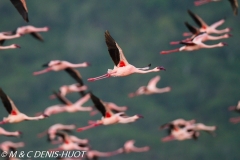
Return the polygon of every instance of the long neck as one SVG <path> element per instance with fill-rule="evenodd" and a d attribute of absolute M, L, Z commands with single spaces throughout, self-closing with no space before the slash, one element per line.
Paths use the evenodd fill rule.
<path fill-rule="evenodd" d="M 198 124 L 194 124 L 196 125 L 194 126 L 196 130 L 200 130 L 209 131 L 215 131 L 216 129 L 216 127 L 214 126 L 207 126 L 201 123 L 196 123 Z"/>
<path fill-rule="evenodd" d="M 8 46 L 0 46 L 0 50 L 3 49 L 1 50 L 6 49 L 14 49 L 16 47 L 14 45 L 10 45 Z"/>
<path fill-rule="evenodd" d="M 12 136 L 18 136 L 19 132 L 15 131 L 17 132 L 9 132 L 5 130 L 1 130 L 0 135 L 3 134 L 1 135 Z"/>
<path fill-rule="evenodd" d="M 119 123 L 130 123 L 136 121 L 138 118 L 136 115 L 134 116 L 125 118 L 121 117 L 120 116 L 119 120 L 120 118 Z"/>
<path fill-rule="evenodd" d="M 230 31 L 230 29 L 228 28 L 226 28 L 221 30 L 211 29 L 210 31 L 213 33 L 220 34 L 225 33 Z"/>
<path fill-rule="evenodd" d="M 70 67 L 76 68 L 77 67 L 86 67 L 87 66 L 86 63 L 74 64 L 70 63 L 69 66 Z"/>
<path fill-rule="evenodd" d="M 9 39 L 17 38 L 21 36 L 18 34 L 14 34 L 16 35 L 10 35 L 8 36 L 4 35 L 0 35 L 0 40 Z"/>
<path fill-rule="evenodd" d="M 227 38 L 229 37 L 225 35 L 217 36 L 212 36 L 208 35 L 208 40 L 217 40 Z"/>
<path fill-rule="evenodd" d="M 104 152 L 94 151 L 94 155 L 101 157 L 108 157 L 113 156 L 119 154 L 123 152 L 122 148 L 119 149 L 115 151 L 109 152 Z"/>
<path fill-rule="evenodd" d="M 41 116 L 34 117 L 30 117 L 26 116 L 25 119 L 26 120 L 39 120 L 44 118 L 43 115 L 39 115 Z"/>
<path fill-rule="evenodd" d="M 225 21 L 226 20 L 222 19 L 216 22 L 211 25 L 210 26 L 210 27 L 215 28 L 216 28 L 224 23 Z"/>
<path fill-rule="evenodd" d="M 145 152 L 149 150 L 149 147 L 148 146 L 144 147 L 137 147 L 133 146 L 132 151 L 135 152 Z"/>
<path fill-rule="evenodd" d="M 146 70 L 140 70 L 136 68 L 134 71 L 136 73 L 144 74 L 152 72 L 156 72 L 156 69 Z"/>
<path fill-rule="evenodd" d="M 203 43 L 202 43 L 198 45 L 200 46 L 198 47 L 205 48 L 211 48 L 222 47 L 222 44 L 220 43 L 212 45 L 207 45 Z"/>
<path fill-rule="evenodd" d="M 170 87 L 166 87 L 162 88 L 157 88 L 156 91 L 157 93 L 161 93 L 168 92 L 170 91 Z"/>

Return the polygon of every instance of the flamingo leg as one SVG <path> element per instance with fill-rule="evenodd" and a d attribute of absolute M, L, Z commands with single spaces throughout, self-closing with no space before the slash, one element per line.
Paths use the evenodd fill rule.
<path fill-rule="evenodd" d="M 180 41 L 173 41 L 169 43 L 172 45 L 180 44 Z"/>
<path fill-rule="evenodd" d="M 102 124 L 93 123 L 95 124 L 92 124 L 88 126 L 80 128 L 77 129 L 77 132 L 79 132 L 90 129 L 94 127 L 96 127 Z"/>
<path fill-rule="evenodd" d="M 45 73 L 51 71 L 51 68 L 49 68 L 39 71 L 33 73 L 33 75 L 37 75 Z"/>
<path fill-rule="evenodd" d="M 94 81 L 102 79 L 107 78 L 111 76 L 108 72 L 107 74 L 105 74 L 101 76 L 93 78 L 89 78 L 88 81 Z"/>
<path fill-rule="evenodd" d="M 168 54 L 174 52 L 178 52 L 180 50 L 178 48 L 176 49 L 165 51 L 160 52 L 160 54 Z"/>
<path fill-rule="evenodd" d="M 188 32 L 184 32 L 183 35 L 183 36 L 187 37 L 188 36 L 192 36 L 192 33 Z"/>
<path fill-rule="evenodd" d="M 198 6 L 211 2 L 211 0 L 199 0 L 194 2 L 195 6 Z"/>
<path fill-rule="evenodd" d="M 168 135 L 170 136 L 167 136 L 161 139 L 162 142 L 165 142 L 175 140 L 175 139 L 172 135 Z"/>

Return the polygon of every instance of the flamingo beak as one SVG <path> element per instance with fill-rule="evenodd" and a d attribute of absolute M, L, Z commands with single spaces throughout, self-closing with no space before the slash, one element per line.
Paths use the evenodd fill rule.
<path fill-rule="evenodd" d="M 161 67 L 158 67 L 158 69 L 166 71 L 166 70 L 163 66 L 159 66 Z"/>
<path fill-rule="evenodd" d="M 137 114 L 138 118 L 145 118 L 143 116 L 138 114 L 138 116 Z"/>
<path fill-rule="evenodd" d="M 86 62 L 86 66 L 90 66 L 92 65 L 88 62 Z"/>
<path fill-rule="evenodd" d="M 44 114 L 43 113 L 44 118 L 48 118 L 49 116 L 50 115 Z"/>
<path fill-rule="evenodd" d="M 19 45 L 15 44 L 16 49 L 17 48 L 21 48 Z"/>

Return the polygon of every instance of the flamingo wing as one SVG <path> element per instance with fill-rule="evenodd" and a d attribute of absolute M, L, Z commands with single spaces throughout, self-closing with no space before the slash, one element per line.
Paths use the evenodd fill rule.
<path fill-rule="evenodd" d="M 33 35 L 32 36 L 38 40 L 42 41 L 43 42 L 44 41 L 42 36 L 40 36 L 42 35 L 36 32 L 33 32 L 29 34 Z"/>
<path fill-rule="evenodd" d="M 16 114 L 20 112 L 19 111 L 14 103 L 4 92 L 0 87 L 0 97 L 5 108 L 9 114 L 13 114 L 11 113 Z M 14 113 L 13 112 L 14 110 Z"/>
<path fill-rule="evenodd" d="M 26 2 L 25 0 L 10 0 L 15 7 L 22 16 L 25 21 L 28 22 L 29 22 L 28 15 L 28 11 L 27 7 Z"/>
<path fill-rule="evenodd" d="M 69 137 L 67 133 L 62 131 L 57 131 L 56 135 L 61 137 L 64 141 L 68 141 L 69 139 Z"/>
<path fill-rule="evenodd" d="M 238 1 L 236 0 L 229 0 L 230 3 L 234 13 L 234 15 L 237 15 L 238 13 Z"/>
<path fill-rule="evenodd" d="M 192 41 L 194 44 L 198 44 L 202 43 L 202 39 L 209 34 L 205 33 L 207 32 L 203 32 L 199 33 L 196 37 L 194 37 Z"/>
<path fill-rule="evenodd" d="M 148 84 L 148 87 L 153 88 L 155 87 L 157 83 L 161 78 L 159 75 L 155 77 L 150 80 Z"/>
<path fill-rule="evenodd" d="M 128 63 L 124 55 L 122 50 L 119 46 L 111 36 L 108 30 L 107 32 L 106 30 L 105 35 L 105 39 L 108 49 L 110 55 L 115 65 L 115 66 L 122 67 L 128 65 Z"/>
<path fill-rule="evenodd" d="M 70 101 L 65 97 L 62 96 L 58 93 L 54 91 L 53 91 L 55 96 L 59 99 L 58 100 L 64 104 L 68 105 L 72 105 L 71 101 Z"/>
<path fill-rule="evenodd" d="M 199 29 L 195 27 L 194 27 L 187 22 L 185 22 L 185 24 L 189 31 L 193 34 L 198 34 L 199 33 Z"/>
<path fill-rule="evenodd" d="M 103 101 L 100 100 L 100 99 L 90 92 L 92 103 L 93 101 L 94 105 L 97 109 L 98 110 L 100 111 L 104 118 L 105 117 L 111 117 L 113 114 L 110 109 L 105 106 Z"/>
<path fill-rule="evenodd" d="M 189 10 L 188 11 L 189 14 L 197 24 L 199 27 L 207 27 L 208 26 L 203 20 L 203 19 Z"/>

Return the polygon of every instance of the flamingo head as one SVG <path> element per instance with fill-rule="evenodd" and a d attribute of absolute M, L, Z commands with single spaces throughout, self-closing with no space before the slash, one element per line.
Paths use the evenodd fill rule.
<path fill-rule="evenodd" d="M 135 115 L 139 118 L 145 118 L 141 115 L 139 114 Z"/>
<path fill-rule="evenodd" d="M 166 71 L 166 70 L 163 66 L 159 66 L 158 68 L 157 66 L 157 69 Z"/>
<path fill-rule="evenodd" d="M 14 48 L 21 48 L 20 45 L 17 44 L 13 44 Z"/>

